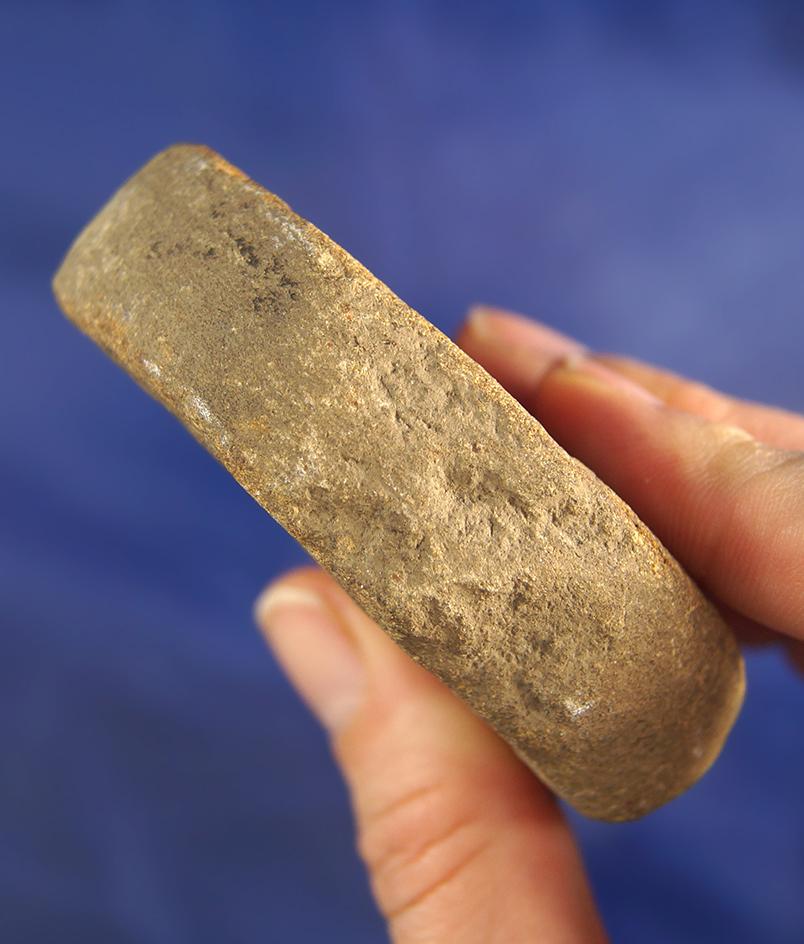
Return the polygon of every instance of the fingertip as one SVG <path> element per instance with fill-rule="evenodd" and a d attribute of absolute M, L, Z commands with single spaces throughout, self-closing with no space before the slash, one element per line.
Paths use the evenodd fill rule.
<path fill-rule="evenodd" d="M 347 725 L 365 700 L 366 672 L 363 658 L 356 640 L 328 597 L 320 578 L 311 571 L 299 571 L 271 583 L 260 595 L 254 605 L 255 619 L 281 668 L 313 713 L 328 731 L 336 733 Z"/>
<path fill-rule="evenodd" d="M 513 346 L 522 346 L 535 352 L 550 353 L 559 356 L 565 356 L 570 353 L 585 350 L 585 346 L 577 340 L 544 323 L 514 312 L 482 304 L 474 304 L 468 311 L 465 323 L 465 329 L 471 336 L 482 342 L 507 344 Z"/>
<path fill-rule="evenodd" d="M 548 326 L 508 311 L 483 305 L 474 305 L 469 311 L 457 339 L 461 347 L 515 397 L 522 399 L 535 389 L 552 366 L 569 356 L 582 354 L 586 350 L 584 345 Z"/>
<path fill-rule="evenodd" d="M 252 616 L 258 627 L 262 628 L 273 600 L 279 593 L 292 592 L 304 592 L 305 586 L 309 583 L 313 585 L 315 570 L 310 567 L 300 567 L 284 574 L 268 583 L 260 592 L 254 601 L 252 607 Z"/>

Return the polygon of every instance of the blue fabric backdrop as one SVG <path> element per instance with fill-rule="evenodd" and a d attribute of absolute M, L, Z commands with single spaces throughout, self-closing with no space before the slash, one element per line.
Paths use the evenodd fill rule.
<path fill-rule="evenodd" d="M 0 937 L 4 943 L 213 944 L 224 942 L 375 942 L 384 937 L 353 848 L 346 798 L 321 734 L 288 688 L 251 626 L 250 603 L 265 580 L 303 557 L 298 548 L 167 415 L 62 319 L 50 295 L 49 279 L 72 237 L 120 182 L 158 149 L 180 139 L 209 143 L 312 219 L 444 330 L 454 330 L 471 300 L 486 300 L 537 314 L 594 345 L 648 358 L 744 396 L 804 408 L 804 17 L 797 3 L 422 3 L 4 2 L 0 7 Z M 691 793 L 640 823 L 613 827 L 577 821 L 605 919 L 617 941 L 795 942 L 804 937 L 804 687 L 772 652 L 750 657 L 748 705 L 719 764 Z"/>

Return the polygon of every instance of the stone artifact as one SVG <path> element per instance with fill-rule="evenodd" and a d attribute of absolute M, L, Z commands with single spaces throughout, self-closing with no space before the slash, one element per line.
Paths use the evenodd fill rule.
<path fill-rule="evenodd" d="M 688 788 L 713 762 L 738 711 L 744 690 L 742 662 L 735 641 L 713 607 L 630 509 L 585 467 L 566 454 L 488 374 L 335 243 L 279 200 L 207 148 L 181 145 L 160 153 L 123 186 L 79 236 L 55 278 L 55 294 L 68 316 L 184 423 L 266 510 L 270 512 L 413 658 L 436 674 L 497 730 L 539 777 L 580 811 L 596 819 L 625 820 L 643 815 Z"/>

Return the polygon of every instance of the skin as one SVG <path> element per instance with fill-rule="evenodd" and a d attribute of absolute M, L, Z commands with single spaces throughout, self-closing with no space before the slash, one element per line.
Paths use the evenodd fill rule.
<path fill-rule="evenodd" d="M 256 604 L 257 621 L 292 683 L 328 731 L 352 798 L 360 851 L 368 868 L 373 891 L 396 944 L 509 944 L 513 941 L 592 944 L 606 939 L 575 842 L 555 799 L 496 736 L 436 679 L 409 659 L 323 572 L 308 567 L 286 575 L 269 587 Z M 702 385 L 627 358 L 589 353 L 581 344 L 525 318 L 482 307 L 471 311 L 457 342 L 531 412 L 560 444 L 619 492 L 725 612 L 744 642 L 783 645 L 793 666 L 804 672 L 804 416 L 724 396 Z"/>

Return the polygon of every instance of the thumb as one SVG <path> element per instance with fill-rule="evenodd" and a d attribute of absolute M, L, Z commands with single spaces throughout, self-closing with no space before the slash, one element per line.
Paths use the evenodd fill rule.
<path fill-rule="evenodd" d="M 349 787 L 358 830 L 358 847 L 367 866 L 375 896 L 397 944 L 438 941 L 466 943 L 499 941 L 594 942 L 604 939 L 574 840 L 554 799 L 493 732 L 435 678 L 411 660 L 322 572 L 307 568 L 282 579 L 263 594 L 256 607 L 257 620 L 294 685 L 330 733 L 336 757 Z"/>

